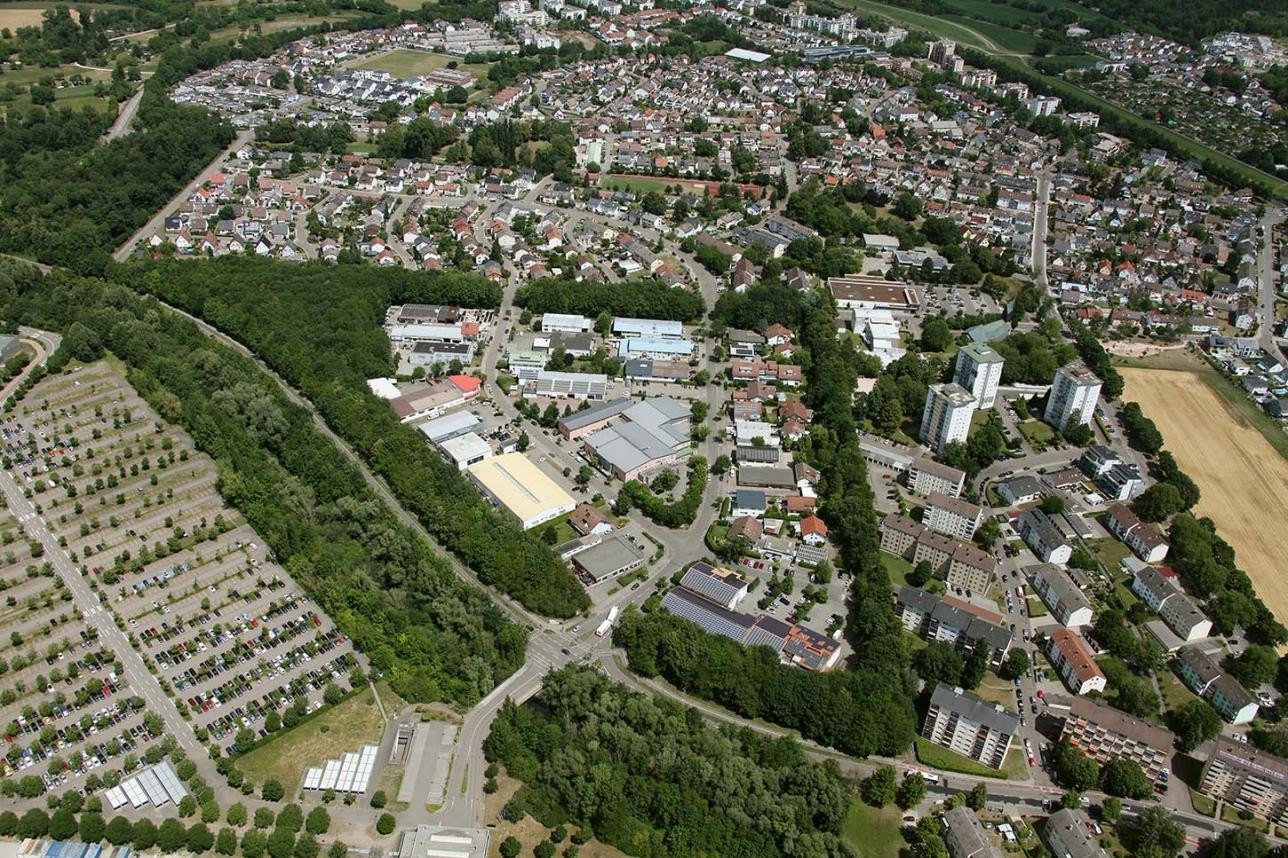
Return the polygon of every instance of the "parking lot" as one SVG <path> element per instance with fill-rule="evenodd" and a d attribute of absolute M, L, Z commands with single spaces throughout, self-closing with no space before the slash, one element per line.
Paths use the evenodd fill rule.
<path fill-rule="evenodd" d="M 199 739 L 210 738 L 226 749 L 243 726 L 262 732 L 269 710 L 318 708 L 327 683 L 346 679 L 354 656 L 351 644 L 275 562 L 252 528 L 218 495 L 216 467 L 181 431 L 160 421 L 143 400 L 104 362 L 41 381 L 0 425 L 9 470 L 43 522 L 104 606 L 85 607 L 90 614 L 107 609 L 153 675 L 141 677 L 169 693 Z M 5 607 L 0 616 L 0 656 L 9 668 L 0 681 L 0 721 L 9 722 L 8 772 L 32 770 L 43 773 L 46 787 L 110 785 L 138 764 L 136 757 L 161 758 L 161 738 L 167 731 L 154 709 L 157 688 L 128 689 L 118 655 L 97 645 L 98 630 L 85 622 L 67 586 L 8 511 L 0 519 Z"/>

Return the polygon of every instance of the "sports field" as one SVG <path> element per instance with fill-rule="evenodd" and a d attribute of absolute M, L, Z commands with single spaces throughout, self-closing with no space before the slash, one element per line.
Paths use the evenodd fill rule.
<path fill-rule="evenodd" d="M 1195 514 L 1212 518 L 1220 535 L 1236 549 L 1239 566 L 1249 575 L 1262 599 L 1282 622 L 1288 622 L 1288 577 L 1278 574 L 1279 563 L 1288 551 L 1288 463 L 1257 429 L 1246 420 L 1196 372 L 1120 367 L 1126 385 L 1124 399 L 1137 401 L 1162 432 L 1167 446 L 1183 469 L 1199 484 L 1202 495 Z"/>

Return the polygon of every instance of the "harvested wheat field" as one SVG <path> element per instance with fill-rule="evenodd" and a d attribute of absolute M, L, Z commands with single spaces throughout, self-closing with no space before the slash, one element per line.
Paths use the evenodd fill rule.
<path fill-rule="evenodd" d="M 1250 576 L 1261 598 L 1281 622 L 1288 623 L 1288 576 L 1281 572 L 1283 558 L 1288 557 L 1288 463 L 1257 429 L 1232 412 L 1226 401 L 1195 372 L 1124 368 L 1119 369 L 1126 382 L 1124 400 L 1136 400 L 1163 434 L 1166 447 L 1201 488 L 1202 497 L 1194 512 L 1212 518 L 1220 535 L 1235 548 L 1239 566 Z"/>

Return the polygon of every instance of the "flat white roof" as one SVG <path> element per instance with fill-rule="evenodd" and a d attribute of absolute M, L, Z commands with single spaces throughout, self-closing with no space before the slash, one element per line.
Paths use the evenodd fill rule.
<path fill-rule="evenodd" d="M 576 505 L 572 496 L 522 453 L 510 453 L 484 460 L 468 467 L 467 472 L 488 493 L 522 521 L 526 522 L 553 509 L 572 508 Z"/>
<path fill-rule="evenodd" d="M 468 462 L 479 457 L 487 457 L 493 452 L 490 444 L 475 432 L 470 432 L 443 441 L 438 444 L 443 452 L 457 463 Z"/>
<path fill-rule="evenodd" d="M 726 56 L 731 58 L 745 60 L 757 63 L 762 63 L 771 58 L 770 54 L 739 48 L 735 48 L 726 52 Z"/>

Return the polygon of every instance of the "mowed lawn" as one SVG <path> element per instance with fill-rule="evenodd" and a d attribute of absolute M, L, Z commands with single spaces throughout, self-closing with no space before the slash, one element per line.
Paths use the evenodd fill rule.
<path fill-rule="evenodd" d="M 259 785 L 269 778 L 279 780 L 290 795 L 298 788 L 307 769 L 369 744 L 379 744 L 384 731 L 384 726 L 372 693 L 370 688 L 292 729 L 279 732 L 272 740 L 237 759 L 237 766 L 249 780 Z M 382 700 L 387 696 L 382 690 Z"/>
<path fill-rule="evenodd" d="M 897 806 L 891 805 L 879 809 L 871 807 L 857 797 L 852 799 L 841 837 L 856 853 L 864 858 L 896 858 L 906 843 L 901 832 L 901 813 Z"/>
<path fill-rule="evenodd" d="M 1245 419 L 1197 372 L 1122 367 L 1120 371 L 1126 383 L 1124 400 L 1135 400 L 1160 429 L 1167 448 L 1202 490 L 1195 514 L 1212 518 L 1220 535 L 1236 549 L 1238 565 L 1250 576 L 1258 593 L 1281 622 L 1288 622 L 1288 578 L 1278 571 L 1288 549 L 1288 463 L 1252 423 Z"/>
<path fill-rule="evenodd" d="M 471 64 L 461 63 L 458 57 L 425 51 L 400 48 L 368 55 L 348 63 L 350 68 L 384 71 L 396 77 L 407 78 L 420 76 L 446 66 L 455 60 L 460 70 L 473 74 L 476 78 L 485 76 L 491 64 Z"/>

